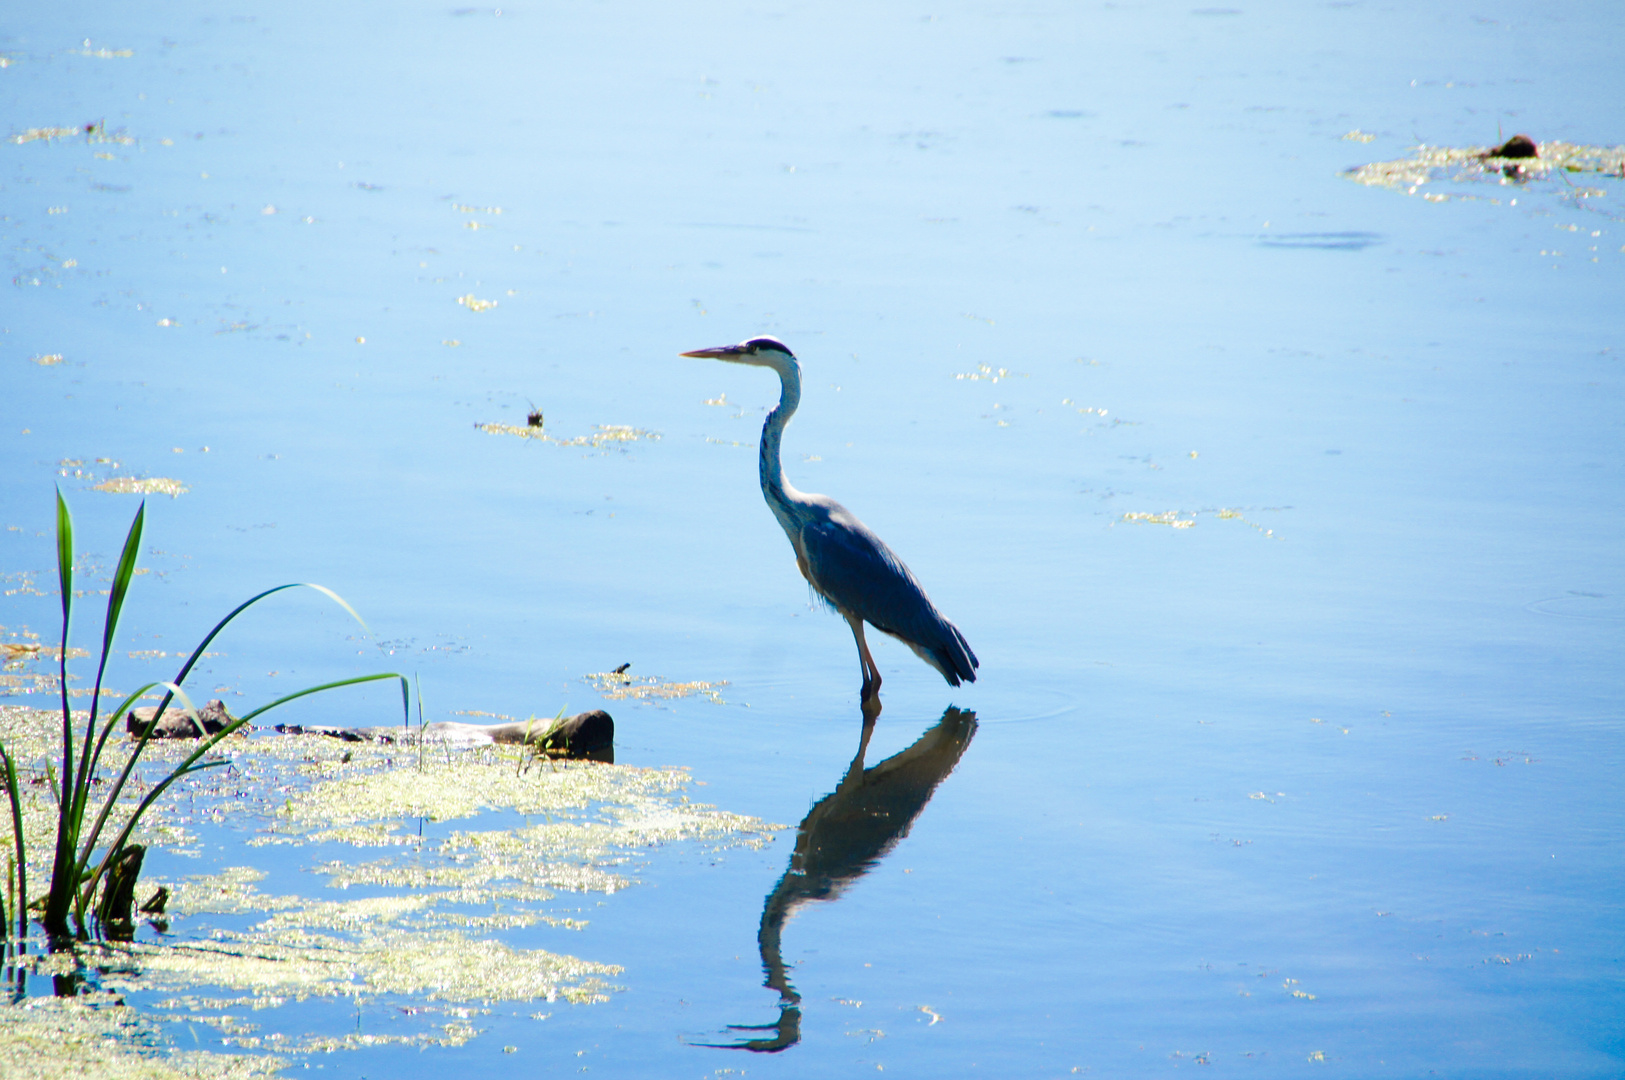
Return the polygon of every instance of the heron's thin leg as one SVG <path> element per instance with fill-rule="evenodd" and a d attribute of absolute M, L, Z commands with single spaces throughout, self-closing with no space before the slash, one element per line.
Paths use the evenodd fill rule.
<path fill-rule="evenodd" d="M 848 793 L 855 787 L 861 785 L 864 771 L 866 751 L 875 728 L 875 722 L 880 710 L 878 696 L 871 700 L 866 699 L 862 704 L 863 722 L 859 747 L 855 756 L 837 789 L 840 793 Z"/>
<path fill-rule="evenodd" d="M 845 615 L 852 630 L 859 653 L 863 676 L 861 696 L 866 705 L 872 699 L 878 703 L 878 695 L 882 680 L 879 672 L 867 647 L 863 627 L 863 619 L 850 615 Z"/>

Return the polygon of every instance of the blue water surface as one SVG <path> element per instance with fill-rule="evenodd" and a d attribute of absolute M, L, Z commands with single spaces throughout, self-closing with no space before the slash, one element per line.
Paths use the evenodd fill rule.
<path fill-rule="evenodd" d="M 291 596 L 238 626 L 202 679 L 241 702 L 391 663 L 417 672 L 430 720 L 473 709 L 522 716 L 604 705 L 583 675 L 620 665 L 673 680 L 726 680 L 723 702 L 614 703 L 618 761 L 690 767 L 708 802 L 792 827 L 841 783 L 859 743 L 858 664 L 846 627 L 813 604 L 755 482 L 757 429 L 778 395 L 772 374 L 676 354 L 772 332 L 800 356 L 807 384 L 784 450 L 794 484 L 838 497 L 899 551 L 981 657 L 977 684 L 952 690 L 901 645 L 873 636 L 886 701 L 865 764 L 906 751 L 953 706 L 976 713 L 974 736 L 892 848 L 784 923 L 782 953 L 799 1002 L 799 1041 L 772 1055 L 707 1048 L 783 1016 L 757 950 L 763 908 L 790 863 L 793 827 L 763 851 L 661 850 L 577 932 L 525 930 L 511 941 L 625 966 L 608 1004 L 493 1010 L 467 1047 L 317 1055 L 327 1075 L 887 1076 L 1140 1076 L 1205 1065 L 1226 1076 L 1613 1077 L 1625 1072 L 1625 874 L 1622 509 L 1625 180 L 1594 175 L 1438 186 L 1446 201 L 1350 182 L 1344 171 L 1429 146 L 1486 147 L 1513 133 L 1603 147 L 1625 142 L 1624 11 L 1602 4 L 876 4 L 285 4 L 72 4 L 19 6 L 0 25 L 0 211 L 6 281 L 0 288 L 0 563 L 4 631 L 52 634 L 51 486 L 73 505 L 82 548 L 109 562 L 138 500 L 92 489 L 112 474 L 176 479 L 188 493 L 148 499 L 148 548 L 122 639 L 128 651 L 182 647 L 257 588 L 302 579 L 336 588 L 367 617 L 384 656 L 315 595 Z M 290 706 L 289 720 L 390 723 L 392 689 Z M 533 406 L 560 440 L 626 424 L 639 439 L 573 448 L 478 431 L 477 422 L 522 425 Z M 391 1010 L 311 1001 L 310 1029 L 391 1031 Z M 171 674 L 122 656 L 114 686 Z M 89 126 L 92 134 L 15 141 L 33 128 Z M 252 861 L 220 837 L 213 865 Z"/>

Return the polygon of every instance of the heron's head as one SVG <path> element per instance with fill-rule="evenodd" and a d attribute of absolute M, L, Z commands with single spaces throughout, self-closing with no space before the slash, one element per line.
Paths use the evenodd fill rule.
<path fill-rule="evenodd" d="M 789 348 L 776 338 L 769 336 L 757 336 L 735 345 L 699 349 L 679 354 L 686 357 L 712 358 L 733 362 L 769 367 L 782 372 L 789 364 L 794 364 L 795 359 Z"/>

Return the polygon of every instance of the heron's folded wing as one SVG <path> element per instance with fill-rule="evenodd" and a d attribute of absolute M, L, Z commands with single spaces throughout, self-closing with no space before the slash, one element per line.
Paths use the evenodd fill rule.
<path fill-rule="evenodd" d="M 843 612 L 848 612 L 889 633 L 911 638 L 913 632 L 926 630 L 936 614 L 922 587 L 903 563 L 876 535 L 862 525 L 835 521 L 820 521 L 805 526 L 802 532 L 803 548 L 814 585 Z"/>

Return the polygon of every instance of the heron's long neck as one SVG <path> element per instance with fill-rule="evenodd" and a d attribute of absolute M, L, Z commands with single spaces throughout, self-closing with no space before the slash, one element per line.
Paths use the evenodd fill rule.
<path fill-rule="evenodd" d="M 781 396 L 779 404 L 767 417 L 762 431 L 759 462 L 760 480 L 765 499 L 781 525 L 789 532 L 795 527 L 794 502 L 802 494 L 785 480 L 781 462 L 780 447 L 783 431 L 799 405 L 800 393 L 800 367 L 793 358 L 784 365 L 773 364 L 781 379 Z"/>

